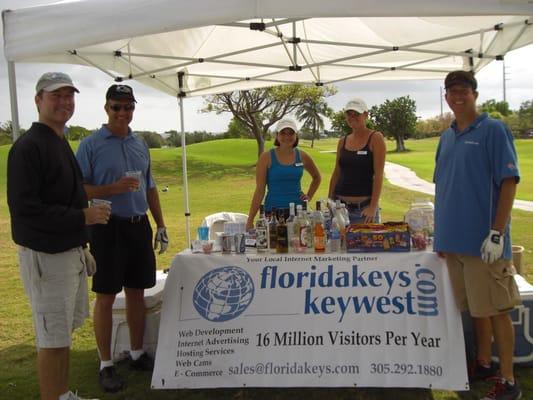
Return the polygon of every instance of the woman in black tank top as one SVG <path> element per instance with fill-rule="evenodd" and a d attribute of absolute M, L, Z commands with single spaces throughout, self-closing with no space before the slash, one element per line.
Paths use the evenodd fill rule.
<path fill-rule="evenodd" d="M 384 138 L 381 132 L 369 130 L 366 126 L 366 120 L 368 116 L 368 109 L 364 100 L 356 98 L 348 102 L 344 109 L 347 123 L 352 129 L 351 133 L 338 141 L 336 162 L 329 186 L 329 197 L 333 199 L 339 199 L 346 203 L 350 216 L 350 223 L 368 223 L 380 221 L 379 208 L 379 200 L 382 188 L 386 149 Z"/>

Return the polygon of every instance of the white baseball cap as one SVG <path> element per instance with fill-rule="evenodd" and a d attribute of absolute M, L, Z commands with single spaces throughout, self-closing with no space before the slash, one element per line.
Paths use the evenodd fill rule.
<path fill-rule="evenodd" d="M 347 103 L 344 109 L 344 113 L 345 112 L 349 110 L 352 110 L 356 112 L 361 114 L 368 111 L 368 108 L 364 100 L 363 100 L 359 98 L 354 98 Z"/>
<path fill-rule="evenodd" d="M 298 130 L 296 123 L 293 118 L 287 117 L 285 117 L 280 120 L 276 126 L 276 132 L 278 133 L 282 130 L 286 128 L 290 128 L 291 129 L 297 134 Z"/>

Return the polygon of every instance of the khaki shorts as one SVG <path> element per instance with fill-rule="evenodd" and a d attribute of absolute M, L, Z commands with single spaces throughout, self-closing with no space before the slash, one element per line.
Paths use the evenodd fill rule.
<path fill-rule="evenodd" d="M 83 324 L 84 320 L 89 316 L 88 289 L 83 249 L 79 247 L 61 253 L 51 254 L 32 250 L 28 248 L 20 247 L 19 252 L 19 257 L 22 280 L 32 308 L 34 326 L 36 334 L 37 348 L 57 348 L 70 347 L 72 330 Z"/>
<path fill-rule="evenodd" d="M 521 303 L 520 295 L 513 276 L 516 272 L 510 260 L 499 260 L 491 264 L 484 263 L 480 257 L 467 256 L 450 253 L 445 253 L 446 261 L 457 304 L 461 311 L 469 311 L 471 316 L 480 318 L 492 316 L 508 312 Z"/>

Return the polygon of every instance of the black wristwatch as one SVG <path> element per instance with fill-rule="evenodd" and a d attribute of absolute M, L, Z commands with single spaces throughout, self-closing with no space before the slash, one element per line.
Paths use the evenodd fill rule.
<path fill-rule="evenodd" d="M 501 240 L 501 234 L 499 233 L 493 233 L 490 238 L 491 242 L 499 245 Z"/>

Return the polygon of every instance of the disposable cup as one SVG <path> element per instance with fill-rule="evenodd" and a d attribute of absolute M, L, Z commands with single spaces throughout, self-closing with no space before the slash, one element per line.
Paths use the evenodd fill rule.
<path fill-rule="evenodd" d="M 198 239 L 204 241 L 208 240 L 209 238 L 209 227 L 205 226 L 201 226 L 197 228 L 198 235 Z"/>
<path fill-rule="evenodd" d="M 130 177 L 136 178 L 139 183 L 136 189 L 132 190 L 133 191 L 139 191 L 140 189 L 140 184 L 142 175 L 142 171 L 138 170 L 129 170 L 125 172 L 125 176 Z"/>
<path fill-rule="evenodd" d="M 108 200 L 95 198 L 97 199 L 93 199 L 90 201 L 90 205 L 91 207 L 95 207 L 104 206 L 109 209 L 109 212 L 111 212 L 111 206 L 112 202 Z M 102 224 L 107 224 L 107 218 L 105 222 L 99 222 Z"/>
<path fill-rule="evenodd" d="M 202 242 L 202 249 L 205 254 L 209 254 L 212 252 L 213 248 L 213 241 L 205 240 L 203 241 Z"/>
<path fill-rule="evenodd" d="M 111 208 L 111 206 L 112 202 L 108 200 L 95 198 L 91 200 L 90 205 L 93 206 L 104 205 L 110 208 Z"/>

